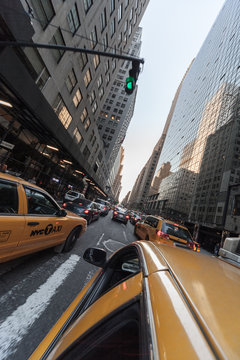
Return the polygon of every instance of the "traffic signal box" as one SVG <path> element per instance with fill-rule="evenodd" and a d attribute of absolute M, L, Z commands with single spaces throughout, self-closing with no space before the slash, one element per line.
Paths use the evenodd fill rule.
<path fill-rule="evenodd" d="M 132 67 L 129 71 L 129 75 L 126 79 L 126 83 L 125 88 L 126 93 L 130 95 L 131 94 L 132 94 L 134 90 L 136 85 L 136 81 L 137 81 L 140 70 L 140 62 L 136 60 L 133 60 L 132 63 Z"/>

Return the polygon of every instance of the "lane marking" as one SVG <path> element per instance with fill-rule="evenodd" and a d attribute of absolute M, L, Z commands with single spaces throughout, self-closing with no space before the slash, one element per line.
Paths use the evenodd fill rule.
<path fill-rule="evenodd" d="M 123 234 L 126 242 L 128 242 L 127 235 L 126 237 L 126 232 L 124 231 L 123 230 Z"/>
<path fill-rule="evenodd" d="M 27 298 L 25 303 L 17 308 L 17 309 L 0 324 L 0 359 L 2 360 L 6 359 L 17 350 L 17 345 L 29 331 L 29 329 L 33 324 L 43 313 L 49 304 L 53 296 L 56 295 L 56 291 L 70 273 L 74 270 L 80 259 L 80 257 L 76 255 L 72 255 L 69 259 L 62 264 L 48 279 L 45 283 L 40 286 L 34 293 Z"/>
<path fill-rule="evenodd" d="M 115 240 L 110 239 L 103 241 L 103 244 L 107 250 L 111 252 L 115 252 L 115 251 L 124 246 L 125 246 L 125 244 Z"/>
<path fill-rule="evenodd" d="M 104 235 L 104 232 L 99 239 L 96 245 L 98 245 L 96 246 L 100 245 L 101 242 Z"/>

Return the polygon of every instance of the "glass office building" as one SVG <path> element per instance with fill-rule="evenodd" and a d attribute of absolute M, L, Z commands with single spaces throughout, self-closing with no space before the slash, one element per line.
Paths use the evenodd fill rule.
<path fill-rule="evenodd" d="M 225 226 L 227 218 L 238 213 L 239 202 L 236 196 L 230 196 L 233 191 L 237 191 L 240 180 L 240 97 L 239 91 L 240 81 L 240 4 L 239 0 L 227 0 L 224 5 L 200 50 L 193 62 L 183 82 L 158 165 L 157 170 L 165 163 L 170 162 L 170 175 L 161 182 L 158 192 L 159 213 L 164 215 L 221 228 Z M 240 232 L 236 219 L 234 226 L 229 224 L 229 231 Z"/>

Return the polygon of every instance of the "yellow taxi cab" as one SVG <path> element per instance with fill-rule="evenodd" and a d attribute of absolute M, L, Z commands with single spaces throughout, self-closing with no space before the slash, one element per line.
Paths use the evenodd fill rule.
<path fill-rule="evenodd" d="M 193 241 L 192 237 L 190 233 L 186 227 L 181 225 L 165 219 L 161 217 L 148 215 L 143 222 L 137 222 L 134 229 L 134 234 L 139 238 L 145 240 L 157 241 L 159 242 L 176 246 L 182 246 L 198 252 L 200 251 L 199 245 L 197 242 Z"/>
<path fill-rule="evenodd" d="M 86 227 L 86 220 L 72 213 L 61 209 L 54 199 L 45 191 L 37 186 L 20 178 L 4 173 L 0 173 L 0 262 L 4 262 L 18 257 L 42 250 L 51 247 L 55 247 L 59 251 L 70 251 L 81 234 L 85 233 Z"/>
<path fill-rule="evenodd" d="M 95 248 L 88 248 L 83 255 L 85 260 L 101 268 L 79 294 L 30 357 L 29 360 L 39 360 L 102 359 L 106 360 L 147 359 L 182 359 L 186 360 L 201 359 L 240 359 L 240 308 L 239 304 L 240 294 L 240 268 L 217 258 L 160 243 L 142 240 L 134 242 L 120 249 L 107 262 L 105 250 Z"/>

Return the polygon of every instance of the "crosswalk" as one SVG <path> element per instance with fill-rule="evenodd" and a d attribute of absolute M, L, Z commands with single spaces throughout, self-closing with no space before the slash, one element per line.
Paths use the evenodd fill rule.
<path fill-rule="evenodd" d="M 26 298 L 25 302 L 13 311 L 4 321 L 0 323 L 0 359 L 3 360 L 7 359 L 15 353 L 18 345 L 29 331 L 34 322 L 38 319 L 48 306 L 52 298 L 56 293 L 57 290 L 66 279 L 74 270 L 80 260 L 79 255 L 71 255 L 65 262 L 61 264 L 45 282 L 36 289 L 36 291 Z M 17 290 L 17 287 L 24 285 L 22 284 L 17 285 L 1 299 L 1 305 L 9 300 Z"/>

